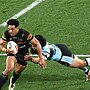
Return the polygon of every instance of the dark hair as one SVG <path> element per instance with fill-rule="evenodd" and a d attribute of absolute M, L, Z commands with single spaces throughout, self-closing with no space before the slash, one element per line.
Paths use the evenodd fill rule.
<path fill-rule="evenodd" d="M 8 19 L 7 25 L 15 25 L 15 27 L 18 27 L 19 25 L 19 21 L 16 19 L 10 19 L 9 21 Z"/>
<path fill-rule="evenodd" d="M 41 35 L 35 35 L 35 37 L 40 43 L 43 48 L 46 44 L 46 39 Z"/>

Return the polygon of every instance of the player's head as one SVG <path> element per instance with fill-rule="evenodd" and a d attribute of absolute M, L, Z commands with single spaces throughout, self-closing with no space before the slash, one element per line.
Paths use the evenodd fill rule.
<path fill-rule="evenodd" d="M 40 42 L 42 49 L 46 44 L 46 39 L 41 35 L 35 35 L 35 38 Z M 38 49 L 31 47 L 30 52 L 33 54 L 38 54 L 37 51 L 37 50 Z"/>
<path fill-rule="evenodd" d="M 9 21 L 8 19 L 7 26 L 10 25 L 15 25 L 15 27 L 18 27 L 19 25 L 19 21 L 16 19 L 10 19 Z"/>
<path fill-rule="evenodd" d="M 10 19 L 7 23 L 7 25 L 8 31 L 11 36 L 15 36 L 18 32 L 19 31 L 19 27 L 18 27 L 19 25 L 19 21 L 16 19 Z"/>
<path fill-rule="evenodd" d="M 46 44 L 46 39 L 41 35 L 35 35 L 35 37 L 40 43 L 43 48 Z"/>

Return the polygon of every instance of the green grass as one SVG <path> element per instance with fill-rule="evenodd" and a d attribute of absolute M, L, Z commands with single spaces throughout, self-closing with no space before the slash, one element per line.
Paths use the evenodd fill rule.
<path fill-rule="evenodd" d="M 20 22 L 20 27 L 21 27 L 27 30 L 33 34 L 33 35 L 37 34 L 41 34 L 46 37 L 47 41 L 48 41 L 51 43 L 63 43 L 67 45 L 73 53 L 78 54 L 90 54 L 90 47 L 89 49 L 90 41 L 90 36 L 89 38 L 90 32 L 90 1 L 88 0 L 45 0 L 45 1 L 41 3 L 37 6 L 20 17 L 18 19 Z M 63 66 L 58 63 L 54 62 L 51 62 L 47 61 L 48 66 L 47 67 L 45 70 L 43 70 L 37 65 L 30 62 L 28 62 L 28 66 L 27 67 L 18 81 L 17 81 L 15 90 L 21 90 L 19 89 L 26 90 L 89 90 L 90 82 L 86 82 L 85 79 L 83 72 L 77 69 L 70 68 Z M 2 23 L 20 11 L 34 1 L 35 0 L 1 0 L 2 3 L 0 3 L 0 23 Z M 0 72 L 2 72 L 5 68 L 5 57 L 0 57 Z M 1 27 L 0 30 L 0 37 L 4 31 L 5 31 L 6 27 Z M 3 90 L 7 90 L 8 85 L 8 81 L 3 88 Z"/>
<path fill-rule="evenodd" d="M 86 82 L 85 79 L 85 77 L 83 73 L 78 69 L 71 68 L 65 67 L 61 65 L 60 64 L 55 62 L 51 62 L 47 61 L 48 67 L 44 70 L 40 69 L 39 65 L 34 64 L 30 62 L 28 62 L 28 65 L 26 69 L 22 74 L 22 75 L 19 79 L 16 84 L 16 89 L 14 90 L 20 90 L 21 87 L 22 89 L 23 90 L 31 90 L 29 89 L 34 90 L 62 90 L 60 89 L 65 90 L 88 90 L 88 89 L 90 82 Z M 8 85 L 8 81 L 3 88 L 3 90 L 7 90 Z"/>

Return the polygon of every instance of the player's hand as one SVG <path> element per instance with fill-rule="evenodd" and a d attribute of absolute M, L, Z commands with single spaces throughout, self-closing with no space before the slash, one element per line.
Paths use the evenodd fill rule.
<path fill-rule="evenodd" d="M 27 61 L 31 60 L 32 57 L 31 57 L 29 53 L 24 56 L 24 60 Z"/>
<path fill-rule="evenodd" d="M 3 48 L 2 47 L 2 52 L 4 52 L 10 54 L 14 53 L 14 50 Z"/>
<path fill-rule="evenodd" d="M 44 59 L 42 59 L 44 58 L 40 59 L 39 63 L 42 69 L 45 69 L 47 65 Z"/>
<path fill-rule="evenodd" d="M 13 52 L 15 51 L 11 49 L 7 49 L 6 53 L 11 54 L 15 53 Z"/>

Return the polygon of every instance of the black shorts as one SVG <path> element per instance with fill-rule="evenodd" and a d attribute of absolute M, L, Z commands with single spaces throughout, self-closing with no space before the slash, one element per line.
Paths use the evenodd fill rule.
<path fill-rule="evenodd" d="M 65 56 L 74 58 L 74 56 L 71 51 L 70 51 L 66 45 L 60 44 L 55 44 L 61 51 L 62 52 L 62 56 L 60 60 L 57 62 L 61 63 L 61 64 L 69 67 L 70 65 L 71 64 L 67 61 L 62 61 L 62 57 Z"/>
<path fill-rule="evenodd" d="M 27 63 L 24 59 L 24 56 L 26 55 L 22 55 L 18 53 L 19 54 L 9 54 L 6 56 L 13 56 L 17 59 L 17 63 L 21 64 L 22 65 L 27 65 Z"/>
<path fill-rule="evenodd" d="M 72 57 L 72 53 L 68 48 L 66 45 L 62 44 L 55 44 L 61 51 L 62 52 L 62 56 L 67 56 Z"/>

